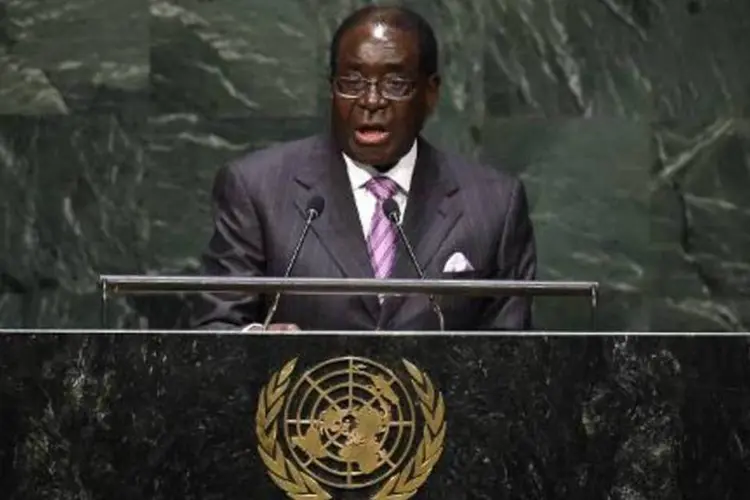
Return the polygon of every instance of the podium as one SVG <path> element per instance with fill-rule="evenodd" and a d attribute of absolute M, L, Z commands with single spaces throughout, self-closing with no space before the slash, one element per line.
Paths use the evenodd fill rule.
<path fill-rule="evenodd" d="M 0 481 L 8 498 L 226 498 L 443 499 L 614 498 L 623 492 L 645 498 L 742 498 L 747 486 L 740 478 L 747 456 L 732 440 L 746 437 L 750 390 L 747 334 L 623 332 L 296 332 L 75 330 L 0 330 Z M 208 288 L 297 286 L 332 293 L 352 283 L 262 280 L 250 285 L 242 280 L 237 284 L 207 283 Z M 107 298 L 120 293 L 153 293 L 131 278 L 107 281 Z M 158 294 L 198 287 L 174 277 L 149 277 Z M 375 283 L 359 283 L 361 293 L 384 293 Z M 381 284 L 415 291 L 425 283 Z"/>

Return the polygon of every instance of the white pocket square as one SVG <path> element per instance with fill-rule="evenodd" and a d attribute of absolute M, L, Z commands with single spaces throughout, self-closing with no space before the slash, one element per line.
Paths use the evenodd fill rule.
<path fill-rule="evenodd" d="M 460 252 L 456 252 L 449 257 L 446 262 L 443 271 L 445 273 L 457 273 L 462 272 L 473 271 L 474 269 L 469 261 L 464 254 Z"/>

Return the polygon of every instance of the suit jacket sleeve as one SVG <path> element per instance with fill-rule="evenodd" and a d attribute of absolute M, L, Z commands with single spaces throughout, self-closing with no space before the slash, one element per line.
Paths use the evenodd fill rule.
<path fill-rule="evenodd" d="M 491 278 L 501 280 L 534 280 L 536 276 L 536 252 L 533 227 L 530 219 L 527 197 L 523 184 L 519 180 L 515 180 L 506 212 L 505 222 L 499 242 L 497 254 L 496 274 Z M 482 329 L 493 330 L 527 330 L 532 328 L 532 301 L 530 297 L 516 296 L 512 297 L 502 297 L 491 301 L 485 310 L 483 319 L 480 323 Z"/>
<path fill-rule="evenodd" d="M 213 232 L 202 260 L 204 274 L 215 276 L 259 276 L 265 273 L 266 263 L 262 225 L 253 199 L 234 168 L 228 166 L 221 169 L 216 177 L 212 193 L 213 201 L 214 223 Z M 194 328 L 220 329 L 230 329 L 239 328 L 259 320 L 262 304 L 257 296 L 232 293 L 205 293 L 194 296 L 191 319 Z"/>

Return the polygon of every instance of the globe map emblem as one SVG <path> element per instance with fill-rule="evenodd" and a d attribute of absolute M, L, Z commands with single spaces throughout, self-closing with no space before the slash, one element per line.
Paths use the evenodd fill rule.
<path fill-rule="evenodd" d="M 357 357 L 342 357 L 329 360 L 311 368 L 300 377 L 289 393 L 282 423 L 284 440 L 292 458 L 300 468 L 322 483 L 341 489 L 355 489 L 369 486 L 381 481 L 401 466 L 412 450 L 416 432 L 416 416 L 413 402 L 407 388 L 389 368 L 365 358 Z"/>

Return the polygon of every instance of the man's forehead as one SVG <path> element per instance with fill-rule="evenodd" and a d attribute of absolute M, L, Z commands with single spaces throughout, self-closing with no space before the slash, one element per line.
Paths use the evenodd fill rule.
<path fill-rule="evenodd" d="M 367 60 L 384 58 L 398 60 L 408 59 L 418 51 L 418 41 L 415 35 L 398 27 L 390 26 L 387 22 L 377 21 L 365 23 L 356 27 L 344 35 L 340 48 L 340 56 L 351 59 L 363 59 Z"/>

